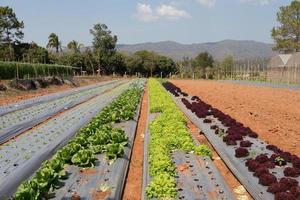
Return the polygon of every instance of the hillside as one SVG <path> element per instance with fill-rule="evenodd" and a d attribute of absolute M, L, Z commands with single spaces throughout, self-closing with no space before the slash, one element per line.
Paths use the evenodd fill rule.
<path fill-rule="evenodd" d="M 213 55 L 217 59 L 221 59 L 228 55 L 233 55 L 235 59 L 246 59 L 262 57 L 270 57 L 276 54 L 276 52 L 272 51 L 272 44 L 265 43 L 245 40 L 246 41 L 230 40 L 223 40 L 225 41 L 207 43 L 189 44 L 182 44 L 175 42 L 171 41 L 167 41 L 152 43 L 142 43 L 138 44 L 126 45 L 122 44 L 117 46 L 117 50 L 127 52 L 131 54 L 137 51 L 144 50 L 154 51 L 158 53 L 163 55 L 168 56 L 176 60 L 182 60 L 183 56 L 194 57 L 200 52 L 207 51 Z"/>

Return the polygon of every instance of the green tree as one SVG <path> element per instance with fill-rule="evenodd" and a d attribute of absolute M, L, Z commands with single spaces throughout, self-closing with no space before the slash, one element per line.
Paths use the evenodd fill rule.
<path fill-rule="evenodd" d="M 131 75 L 134 75 L 136 73 L 140 73 L 144 74 L 145 71 L 143 66 L 143 62 L 140 56 L 139 56 L 135 54 L 130 56 L 128 55 L 122 55 L 125 56 L 126 71 Z"/>
<path fill-rule="evenodd" d="M 9 60 L 13 60 L 14 58 L 14 52 L 13 45 L 18 43 L 23 39 L 24 35 L 25 34 L 21 31 L 24 27 L 24 25 L 23 21 L 19 21 L 14 12 L 13 9 L 7 6 L 5 7 L 0 6 L 0 44 L 1 46 L 5 46 L 8 48 L 9 54 Z"/>
<path fill-rule="evenodd" d="M 76 67 L 78 71 L 82 69 L 84 71 L 86 71 L 86 66 L 84 64 L 84 58 L 82 54 L 73 54 L 69 55 L 66 55 L 67 59 L 67 63 L 64 65 L 73 66 L 71 67 Z"/>
<path fill-rule="evenodd" d="M 108 73 L 116 73 L 122 75 L 126 72 L 125 56 L 122 54 L 118 52 L 116 52 L 116 53 L 109 57 L 108 65 L 109 69 Z"/>
<path fill-rule="evenodd" d="M 67 46 L 69 50 L 70 50 L 75 54 L 80 53 L 80 49 L 84 47 L 83 44 L 79 44 L 77 41 L 73 40 L 70 42 L 69 42 Z"/>
<path fill-rule="evenodd" d="M 107 67 L 108 62 L 110 58 L 110 57 L 114 55 L 116 51 L 115 48 L 117 41 L 117 36 L 112 34 L 111 32 L 105 24 L 101 24 L 99 23 L 94 25 L 93 29 L 90 30 L 90 32 L 93 36 L 93 41 L 92 41 L 95 58 L 97 62 L 98 66 L 98 74 L 100 75 L 101 70 L 108 71 L 105 67 Z"/>
<path fill-rule="evenodd" d="M 220 66 L 219 72 L 221 72 L 221 76 L 222 75 L 226 77 L 229 75 L 233 74 L 232 73 L 234 62 L 234 60 L 232 56 L 227 56 L 221 61 Z"/>
<path fill-rule="evenodd" d="M 48 38 L 48 41 L 47 48 L 54 48 L 56 51 L 56 53 L 59 53 L 59 50 L 61 50 L 61 41 L 60 43 L 59 38 L 55 33 L 51 33 Z"/>
<path fill-rule="evenodd" d="M 83 53 L 84 60 L 84 64 L 86 67 L 86 69 L 88 73 L 93 73 L 91 74 L 95 75 L 95 68 L 96 64 L 97 64 L 92 51 L 91 48 L 85 48 L 85 51 Z"/>
<path fill-rule="evenodd" d="M 187 56 L 183 56 L 182 60 L 177 62 L 177 66 L 176 64 L 177 70 L 181 78 L 184 78 L 184 75 L 190 74 L 188 73 L 191 69 L 191 67 L 192 59 L 191 59 Z"/>
<path fill-rule="evenodd" d="M 272 30 L 272 37 L 277 45 L 273 48 L 275 49 L 285 53 L 292 52 L 296 52 L 300 51 L 300 1 L 298 0 L 293 0 L 290 5 L 280 7 L 280 9 L 278 13 L 277 14 L 277 19 L 280 24 L 278 27 L 274 27 Z"/>
<path fill-rule="evenodd" d="M 154 72 L 159 75 L 161 74 L 164 77 L 168 76 L 170 73 L 175 74 L 177 71 L 176 65 L 174 61 L 170 58 L 163 56 L 157 56 L 157 62 L 156 60 L 157 66 L 157 70 Z"/>
<path fill-rule="evenodd" d="M 34 42 L 29 43 L 31 44 L 24 43 L 19 45 L 20 46 L 26 46 L 21 51 L 19 57 L 20 59 L 18 60 L 23 60 L 23 62 L 38 63 L 48 63 L 49 61 L 48 51 L 44 48 L 39 46 Z M 19 49 L 21 47 L 16 47 L 16 49 Z"/>
<path fill-rule="evenodd" d="M 135 55 L 136 55 L 140 58 L 142 66 L 142 73 L 146 73 L 148 77 L 149 76 L 153 76 L 153 73 L 156 69 L 157 61 L 156 54 L 154 52 L 150 52 L 145 50 L 143 50 L 135 53 Z"/>
<path fill-rule="evenodd" d="M 197 69 L 198 67 L 201 73 L 201 77 L 207 79 L 209 74 L 207 73 L 206 72 L 206 71 L 210 71 L 209 68 L 212 68 L 214 63 L 214 60 L 212 54 L 211 56 L 208 52 L 205 52 L 201 53 L 197 56 L 194 58 L 194 62 L 193 63 L 196 67 Z"/>

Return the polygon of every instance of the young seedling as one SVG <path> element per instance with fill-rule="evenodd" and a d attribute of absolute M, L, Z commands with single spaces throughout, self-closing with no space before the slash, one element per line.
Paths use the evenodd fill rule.
<path fill-rule="evenodd" d="M 251 158 L 255 158 L 257 153 L 255 150 L 252 150 L 252 152 L 251 150 L 249 154 Z"/>
<path fill-rule="evenodd" d="M 279 156 L 275 158 L 275 164 L 279 166 L 282 166 L 286 164 L 286 163 L 285 159 Z"/>

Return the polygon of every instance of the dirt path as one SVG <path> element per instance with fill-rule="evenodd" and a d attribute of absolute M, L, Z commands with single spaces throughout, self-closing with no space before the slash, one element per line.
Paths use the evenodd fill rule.
<path fill-rule="evenodd" d="M 296 91 L 284 89 L 278 89 L 263 87 L 247 86 L 213 81 L 193 80 L 172 80 L 173 83 L 191 95 L 199 96 L 204 101 L 219 109 L 252 129 L 259 134 L 259 137 L 270 144 L 274 144 L 285 150 L 300 156 L 300 150 L 297 146 L 300 142 L 300 91 Z"/>
<path fill-rule="evenodd" d="M 139 200 L 141 199 L 142 187 L 143 167 L 144 151 L 144 136 L 146 125 L 147 118 L 148 100 L 147 101 L 148 95 L 148 90 L 146 86 L 142 102 L 140 118 L 138 124 L 136 136 L 134 142 L 128 175 L 126 180 L 125 187 L 122 200 Z"/>

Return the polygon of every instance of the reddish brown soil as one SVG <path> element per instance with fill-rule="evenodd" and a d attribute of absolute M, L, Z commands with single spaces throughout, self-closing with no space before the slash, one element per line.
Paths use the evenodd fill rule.
<path fill-rule="evenodd" d="M 71 200 L 80 200 L 82 198 L 76 193 L 74 193 L 71 198 Z"/>
<path fill-rule="evenodd" d="M 126 181 L 123 197 L 122 199 L 125 200 L 139 200 L 141 199 L 142 187 L 143 167 L 144 147 L 144 136 L 146 125 L 148 110 L 148 90 L 146 87 L 144 94 L 142 102 L 141 109 L 140 118 L 138 124 L 136 136 L 134 142 L 132 153 L 131 161 L 130 163 L 128 175 Z"/>
<path fill-rule="evenodd" d="M 53 85 L 46 88 L 42 88 L 35 90 L 27 91 L 23 91 L 12 88 L 10 88 L 6 91 L 4 92 L 0 92 L 0 106 L 3 105 L 17 102 L 19 101 L 28 99 L 45 95 L 62 91 L 68 90 L 75 87 L 67 85 L 57 86 Z M 99 82 L 106 81 L 114 79 L 110 77 L 77 77 L 76 76 L 75 81 L 81 86 L 79 87 L 93 84 Z M 9 81 L 0 81 L 6 85 L 9 85 Z"/>
<path fill-rule="evenodd" d="M 82 174 L 88 175 L 92 175 L 97 173 L 97 170 L 92 168 L 90 169 L 81 169 L 80 172 Z"/>
<path fill-rule="evenodd" d="M 96 191 L 95 189 L 91 191 L 92 196 L 92 200 L 100 200 L 107 199 L 111 193 L 111 191 Z"/>
<path fill-rule="evenodd" d="M 187 164 L 181 164 L 183 165 L 179 165 L 177 168 L 177 170 L 182 172 L 187 170 L 189 168 Z"/>
<path fill-rule="evenodd" d="M 62 91 L 67 90 L 73 88 L 67 85 L 63 85 L 61 86 L 51 86 L 47 88 L 42 88 L 37 90 L 27 91 L 22 91 L 14 89 L 9 89 L 8 91 L 4 92 L 0 92 L 0 105 L 3 105 L 17 102 L 23 100 L 32 98 L 45 95 Z"/>
<path fill-rule="evenodd" d="M 233 192 L 233 193 L 237 199 L 250 200 L 253 198 L 244 190 L 241 191 L 239 188 L 244 188 L 241 184 L 231 172 L 226 165 L 221 159 L 215 150 L 208 141 L 206 137 L 202 134 L 199 134 L 200 130 L 190 121 L 188 121 L 188 127 L 191 132 L 193 135 L 201 144 L 205 144 L 213 150 L 213 154 L 212 158 L 214 163 L 220 172 L 223 177 L 224 177 L 225 181 L 229 187 Z"/>
<path fill-rule="evenodd" d="M 200 97 L 204 101 L 219 109 L 252 129 L 259 134 L 259 137 L 268 143 L 276 145 L 285 150 L 300 156 L 300 148 L 297 147 L 300 142 L 300 91 L 263 87 L 248 86 L 235 84 L 225 83 L 215 81 L 193 80 L 172 80 L 173 83 L 191 95 L 195 95 Z"/>

